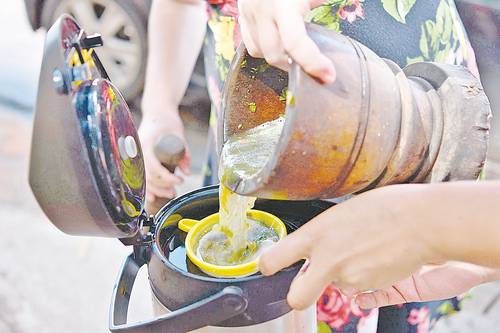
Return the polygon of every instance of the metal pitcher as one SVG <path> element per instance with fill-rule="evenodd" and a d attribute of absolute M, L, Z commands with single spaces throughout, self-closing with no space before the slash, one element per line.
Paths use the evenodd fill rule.
<path fill-rule="evenodd" d="M 479 80 L 463 67 L 437 63 L 423 62 L 410 65 L 402 69 L 390 60 L 380 58 L 367 47 L 347 37 L 316 25 L 307 25 L 307 32 L 324 54 L 331 59 L 337 69 L 337 81 L 325 86 L 305 73 L 295 62 L 288 73 L 270 66 L 264 60 L 252 58 L 243 46 L 239 48 L 231 66 L 223 94 L 222 109 L 218 126 L 219 152 L 229 137 L 284 115 L 285 124 L 274 153 L 262 170 L 252 178 L 228 178 L 226 185 L 240 194 L 267 198 L 294 199 L 333 198 L 389 184 L 413 182 L 434 182 L 478 178 L 486 156 L 490 115 L 490 105 Z"/>

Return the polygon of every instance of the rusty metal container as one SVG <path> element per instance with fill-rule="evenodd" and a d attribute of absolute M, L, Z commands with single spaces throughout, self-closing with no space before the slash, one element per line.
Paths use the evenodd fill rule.
<path fill-rule="evenodd" d="M 323 85 L 305 73 L 297 64 L 293 63 L 288 73 L 268 65 L 264 60 L 252 58 L 241 45 L 230 69 L 223 94 L 222 113 L 219 118 L 218 131 L 219 153 L 229 137 L 284 115 L 285 124 L 274 153 L 261 171 L 252 178 L 228 178 L 226 186 L 241 194 L 267 198 L 292 199 L 334 198 L 389 184 L 412 182 L 434 182 L 478 178 L 486 156 L 490 114 L 490 105 L 479 80 L 463 67 L 436 63 L 417 63 L 402 69 L 390 60 L 382 59 L 365 46 L 349 38 L 316 25 L 308 25 L 307 30 L 322 52 L 332 60 L 337 70 L 337 81 L 328 85 Z"/>

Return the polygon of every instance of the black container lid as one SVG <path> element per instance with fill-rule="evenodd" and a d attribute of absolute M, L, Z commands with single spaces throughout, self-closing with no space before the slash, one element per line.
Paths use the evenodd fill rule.
<path fill-rule="evenodd" d="M 75 235 L 90 235 L 112 237 L 129 237 L 136 234 L 144 217 L 145 184 L 144 161 L 136 129 L 126 102 L 115 86 L 111 83 L 93 48 L 103 43 L 99 36 L 88 36 L 69 15 L 62 15 L 47 33 L 40 76 L 32 139 L 29 180 L 33 192 L 39 204 L 51 222 L 64 232 Z"/>

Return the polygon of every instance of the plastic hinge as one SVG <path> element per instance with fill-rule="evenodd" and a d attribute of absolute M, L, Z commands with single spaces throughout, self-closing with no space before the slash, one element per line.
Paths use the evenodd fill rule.
<path fill-rule="evenodd" d="M 128 246 L 131 245 L 135 245 L 139 246 L 143 245 L 147 245 L 151 243 L 153 239 L 153 235 L 150 229 L 154 224 L 154 216 L 144 213 L 139 216 L 140 221 L 139 222 L 141 226 L 137 233 L 133 236 L 119 239 L 123 244 Z"/>

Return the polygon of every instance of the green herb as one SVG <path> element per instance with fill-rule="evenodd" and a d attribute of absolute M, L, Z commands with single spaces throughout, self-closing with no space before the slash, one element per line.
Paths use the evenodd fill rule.
<path fill-rule="evenodd" d="M 295 100 L 294 96 L 290 93 L 287 93 L 287 100 L 286 98 L 287 105 L 292 106 L 292 108 L 295 104 Z"/>
<path fill-rule="evenodd" d="M 257 109 L 256 103 L 254 102 L 248 104 L 248 109 L 249 107 L 250 112 L 255 113 Z"/>
<path fill-rule="evenodd" d="M 266 63 L 262 63 L 256 67 L 251 68 L 251 71 L 254 73 L 262 73 L 267 70 L 270 66 L 270 65 Z"/>
<path fill-rule="evenodd" d="M 279 97 L 279 99 L 281 102 L 285 102 L 287 101 L 287 97 L 288 91 L 286 87 L 282 90 L 282 91 Z"/>

